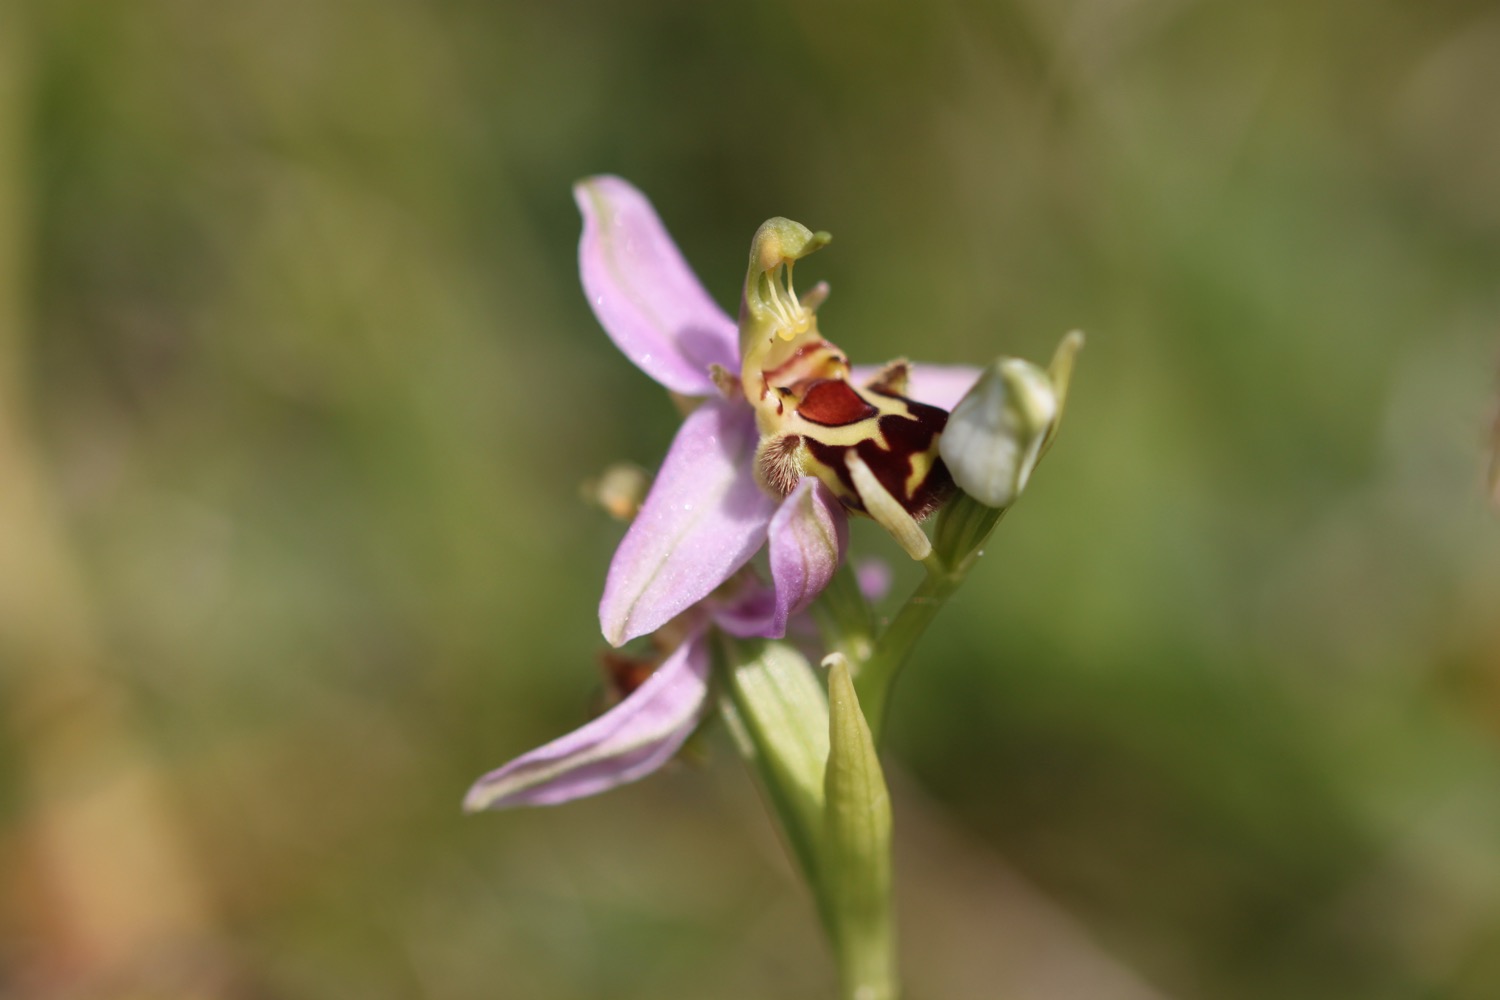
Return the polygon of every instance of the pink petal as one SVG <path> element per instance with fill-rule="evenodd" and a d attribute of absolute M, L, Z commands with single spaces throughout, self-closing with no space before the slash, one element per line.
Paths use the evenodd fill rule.
<path fill-rule="evenodd" d="M 522 805 L 550 805 L 592 795 L 648 775 L 670 760 L 697 725 L 707 698 L 710 657 L 704 631 L 693 633 L 641 686 L 611 710 L 573 732 L 529 752 L 480 778 L 465 796 L 464 809 L 468 812 Z"/>
<path fill-rule="evenodd" d="M 982 369 L 966 365 L 945 365 L 920 363 L 911 365 L 908 396 L 916 401 L 951 410 L 980 376 Z M 880 371 L 881 366 L 862 366 L 853 367 L 852 378 L 856 385 L 862 385 Z"/>
<path fill-rule="evenodd" d="M 744 403 L 711 398 L 690 415 L 679 430 L 649 495 L 613 557 L 600 607 L 601 628 L 606 639 L 617 646 L 634 637 L 650 633 L 708 595 L 751 558 L 763 543 L 776 502 L 757 485 L 752 472 L 758 436 L 752 411 Z"/>
<path fill-rule="evenodd" d="M 576 184 L 573 194 L 585 221 L 578 254 L 582 284 L 596 317 L 619 349 L 644 372 L 669 389 L 686 395 L 703 396 L 715 394 L 708 370 L 712 363 L 739 372 L 737 324 L 713 302 L 681 255 L 647 198 L 622 178 L 599 175 Z"/>
<path fill-rule="evenodd" d="M 847 516 L 836 497 L 816 477 L 803 477 L 772 518 L 769 528 L 769 558 L 776 594 L 775 614 L 766 637 L 784 637 L 789 617 L 803 610 L 821 593 L 842 560 L 847 544 Z"/>
<path fill-rule="evenodd" d="M 877 557 L 870 557 L 859 561 L 855 566 L 854 570 L 859 590 L 866 600 L 876 604 L 887 596 L 892 586 L 893 574 L 890 564 Z"/>
<path fill-rule="evenodd" d="M 758 580 L 746 580 L 731 596 L 717 595 L 712 599 L 711 611 L 714 624 L 729 634 L 739 638 L 762 637 L 767 636 L 776 612 L 776 594 L 774 588 L 765 585 Z"/>

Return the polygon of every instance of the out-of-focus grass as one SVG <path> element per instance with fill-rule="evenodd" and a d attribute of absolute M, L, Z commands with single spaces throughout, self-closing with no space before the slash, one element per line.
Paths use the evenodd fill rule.
<path fill-rule="evenodd" d="M 814 997 L 830 987 L 811 919 L 732 760 L 557 810 L 462 819 L 456 806 L 470 778 L 583 717 L 599 645 L 593 608 L 618 528 L 577 500 L 579 482 L 620 457 L 654 464 L 675 424 L 671 404 L 608 346 L 576 288 L 571 181 L 594 171 L 621 172 L 650 193 L 711 291 L 732 307 L 750 232 L 773 213 L 834 231 L 836 243 L 807 268 L 834 284 L 824 329 L 859 359 L 983 360 L 1000 351 L 1042 358 L 1066 328 L 1090 332 L 1062 439 L 902 682 L 890 748 L 927 793 L 897 791 L 912 846 L 968 844 L 909 857 L 913 996 L 1071 996 L 1068 974 L 1102 968 L 1087 995 L 1274 998 L 1488 998 L 1500 989 L 1500 545 L 1481 479 L 1499 321 L 1500 21 L 1488 3 L 1216 4 L 1179 0 L 839 5 L 348 3 L 21 2 L 0 16 L 0 318 L 1 553 L 0 995 Z M 1071 924 L 1014 882 L 1011 869 L 1071 913 Z M 162 876 L 104 878 L 147 857 Z M 855 540 L 899 560 L 877 532 Z"/>

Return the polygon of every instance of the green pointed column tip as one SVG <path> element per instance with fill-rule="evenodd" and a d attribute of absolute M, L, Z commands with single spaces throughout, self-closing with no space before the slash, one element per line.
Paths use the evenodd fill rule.
<path fill-rule="evenodd" d="M 800 223 L 783 217 L 774 217 L 761 224 L 753 238 L 750 259 L 750 275 L 772 272 L 780 265 L 790 264 L 807 256 L 831 242 L 831 235 L 825 231 L 814 232 Z"/>
<path fill-rule="evenodd" d="M 814 232 L 798 222 L 780 216 L 768 220 L 759 227 L 752 241 L 745 284 L 741 322 L 743 343 L 770 333 L 788 341 L 815 328 L 814 312 L 827 295 L 827 286 L 821 283 L 800 299 L 796 294 L 791 280 L 794 263 L 828 244 L 832 236 L 826 232 Z"/>

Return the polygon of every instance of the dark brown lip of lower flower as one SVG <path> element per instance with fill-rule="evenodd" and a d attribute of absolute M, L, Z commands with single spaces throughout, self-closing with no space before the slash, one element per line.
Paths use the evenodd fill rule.
<path fill-rule="evenodd" d="M 641 657 L 628 655 L 613 649 L 606 649 L 599 652 L 599 660 L 605 674 L 606 683 L 614 700 L 623 700 L 640 687 L 651 675 L 659 665 L 661 657 Z"/>

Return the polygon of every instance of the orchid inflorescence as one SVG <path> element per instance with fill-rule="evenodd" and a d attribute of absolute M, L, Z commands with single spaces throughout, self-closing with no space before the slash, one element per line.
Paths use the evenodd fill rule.
<path fill-rule="evenodd" d="M 757 775 L 815 898 L 838 959 L 847 997 L 896 996 L 890 910 L 889 805 L 875 747 L 891 683 L 923 630 L 966 574 L 1001 514 L 1013 503 L 1057 430 L 1080 334 L 1065 337 L 1048 370 L 1011 357 L 984 368 L 892 362 L 881 367 L 858 367 L 819 331 L 817 310 L 829 293 L 821 282 L 799 297 L 792 282 L 795 263 L 828 243 L 829 236 L 780 217 L 765 222 L 753 236 L 738 323 L 717 307 L 681 256 L 646 197 L 619 177 L 601 176 L 578 183 L 574 193 L 585 222 L 578 255 L 584 291 L 606 334 L 643 371 L 691 407 L 609 567 L 600 608 L 602 634 L 614 648 L 647 636 L 654 653 L 644 659 L 609 654 L 620 701 L 590 723 L 479 778 L 464 801 L 468 811 L 565 802 L 641 778 L 669 761 L 710 713 L 718 712 Z M 880 633 L 845 560 L 850 516 L 869 516 L 928 571 L 916 593 Z M 808 618 L 820 625 L 827 684 L 810 667 Z M 941 509 L 932 539 L 920 523 Z"/>

